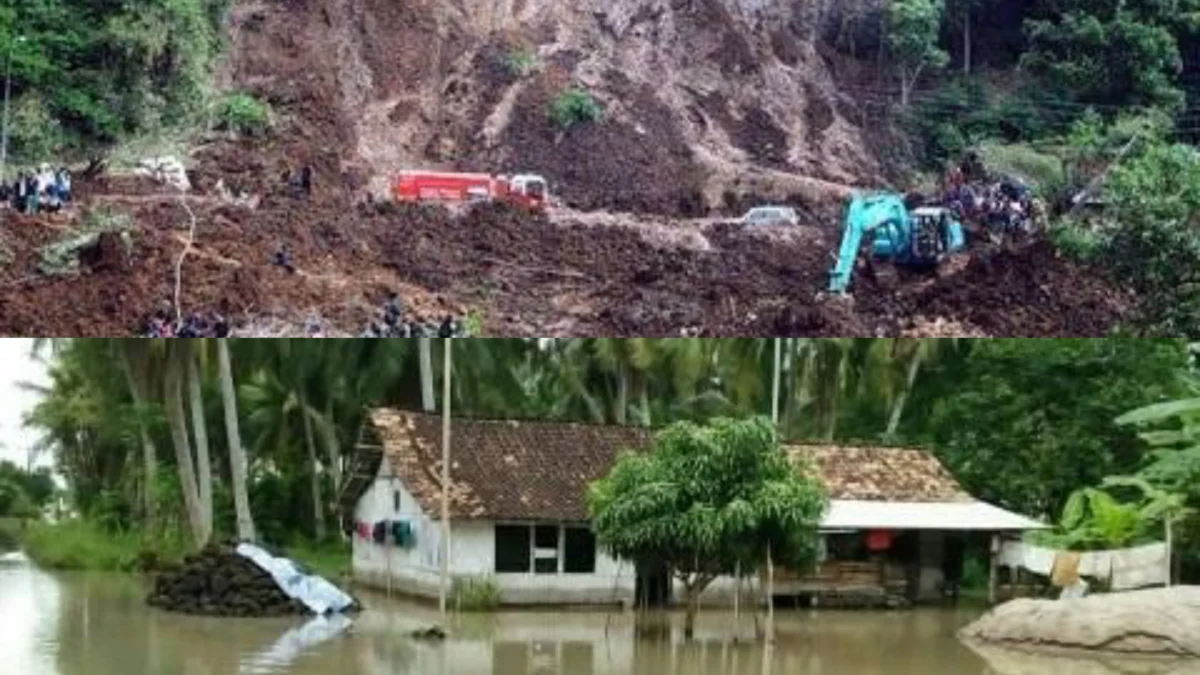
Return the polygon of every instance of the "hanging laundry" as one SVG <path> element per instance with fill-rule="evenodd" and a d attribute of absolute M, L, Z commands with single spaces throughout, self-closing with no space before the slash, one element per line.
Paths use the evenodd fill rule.
<path fill-rule="evenodd" d="M 1021 566 L 1030 571 L 1040 575 L 1047 576 L 1051 573 L 1057 553 L 1055 550 L 1029 545 L 1025 545 L 1022 549 L 1022 561 Z"/>
<path fill-rule="evenodd" d="M 1024 559 L 1024 544 L 1020 541 L 1015 541 L 1011 540 L 1002 542 L 998 555 L 997 564 L 1002 567 L 1017 568 L 1022 566 Z"/>
<path fill-rule="evenodd" d="M 1086 596 L 1089 586 L 1087 582 L 1081 578 L 1077 578 L 1075 583 L 1064 588 L 1059 597 L 1060 600 L 1069 599 L 1081 598 Z"/>
<path fill-rule="evenodd" d="M 410 548 L 414 543 L 413 529 L 411 523 L 407 521 L 393 521 L 391 524 L 391 530 L 393 538 L 393 543 L 397 546 L 404 548 Z"/>
<path fill-rule="evenodd" d="M 1080 568 L 1081 554 L 1077 552 L 1064 551 L 1058 553 L 1055 558 L 1051 572 L 1051 583 L 1057 587 L 1066 589 L 1075 586 L 1080 580 Z"/>
<path fill-rule="evenodd" d="M 1112 568 L 1112 555 L 1111 551 L 1090 551 L 1082 554 L 1079 566 L 1079 571 L 1080 575 L 1106 581 L 1110 580 Z"/>
<path fill-rule="evenodd" d="M 1163 542 L 1112 552 L 1112 590 L 1125 590 L 1154 585 L 1164 585 L 1168 583 L 1167 562 L 1167 547 Z"/>
<path fill-rule="evenodd" d="M 358 521 L 356 524 L 356 531 L 359 537 L 364 540 L 370 540 L 371 536 L 371 529 L 369 523 L 362 521 Z"/>
<path fill-rule="evenodd" d="M 385 542 L 387 533 L 387 521 L 379 521 L 374 524 L 372 531 L 372 540 L 377 544 L 382 544 Z"/>

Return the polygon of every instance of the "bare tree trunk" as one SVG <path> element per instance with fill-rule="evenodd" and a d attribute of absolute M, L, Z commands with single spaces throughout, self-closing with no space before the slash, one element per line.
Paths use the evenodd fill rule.
<path fill-rule="evenodd" d="M 137 422 L 139 438 L 142 449 L 143 475 L 143 515 L 147 522 L 152 522 L 154 517 L 154 499 L 153 492 L 156 470 L 156 449 L 147 427 L 141 416 L 141 410 L 144 404 L 141 388 L 133 370 L 134 366 L 128 353 L 122 352 L 120 354 L 124 374 L 135 406 L 138 410 Z"/>
<path fill-rule="evenodd" d="M 167 419 L 172 438 L 183 495 L 191 530 L 197 546 L 202 546 L 207 543 L 204 524 L 187 430 L 187 422 L 184 408 L 182 391 L 185 365 L 178 354 L 168 354 L 165 376 L 165 398 Z"/>
<path fill-rule="evenodd" d="M 237 406 L 227 340 L 218 338 L 218 358 L 227 438 L 231 472 L 232 487 L 239 539 L 245 541 L 256 541 L 256 534 L 247 494 L 247 460 L 241 441 L 238 421 Z"/>
<path fill-rule="evenodd" d="M 309 467 L 311 476 L 311 493 L 314 512 L 315 534 L 317 541 L 324 541 L 326 533 L 323 503 L 321 497 L 320 480 L 311 420 L 306 399 L 301 394 L 300 405 L 304 428 Z"/>
<path fill-rule="evenodd" d="M 913 388 L 923 357 L 924 351 L 923 346 L 918 344 L 915 351 L 910 359 L 907 370 L 905 387 L 901 391 L 893 405 L 885 435 L 889 439 L 894 438 L 908 397 Z"/>
<path fill-rule="evenodd" d="M 189 353 L 187 357 L 187 378 L 194 439 L 196 444 L 197 466 L 197 480 L 200 505 L 205 527 L 204 537 L 206 542 L 212 533 L 212 475 L 209 448 L 198 364 L 198 354 Z"/>
<path fill-rule="evenodd" d="M 685 639 L 690 640 L 694 637 L 695 620 L 698 608 L 698 599 L 699 593 L 697 593 L 694 585 L 685 582 L 684 586 L 685 602 L 685 622 L 684 633 Z"/>
<path fill-rule="evenodd" d="M 435 412 L 433 377 L 431 338 L 417 338 L 422 398 L 422 404 L 424 412 Z"/>

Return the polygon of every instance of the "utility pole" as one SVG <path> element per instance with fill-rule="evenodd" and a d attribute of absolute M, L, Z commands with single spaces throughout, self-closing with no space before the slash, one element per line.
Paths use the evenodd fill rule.
<path fill-rule="evenodd" d="M 13 56 L 16 44 L 24 42 L 25 38 L 21 36 L 15 36 L 10 40 L 7 58 L 4 99 L 3 128 L 0 138 L 0 182 L 7 180 L 7 150 L 9 130 L 11 87 L 11 77 Z"/>
<path fill-rule="evenodd" d="M 443 405 L 441 492 L 441 520 L 439 608 L 443 625 L 446 625 L 448 583 L 449 578 L 450 532 L 449 517 L 450 457 L 450 425 L 451 367 L 452 339 L 446 338 L 444 344 Z"/>

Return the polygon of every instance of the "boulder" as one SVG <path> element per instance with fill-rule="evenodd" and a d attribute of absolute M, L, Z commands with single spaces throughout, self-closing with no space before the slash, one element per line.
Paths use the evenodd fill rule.
<path fill-rule="evenodd" d="M 1200 657 L 1200 586 L 1178 586 L 1098 595 L 1066 600 L 1019 599 L 1000 605 L 960 631 L 960 637 L 968 641 L 1040 649 L 1073 649 L 1118 654 Z"/>

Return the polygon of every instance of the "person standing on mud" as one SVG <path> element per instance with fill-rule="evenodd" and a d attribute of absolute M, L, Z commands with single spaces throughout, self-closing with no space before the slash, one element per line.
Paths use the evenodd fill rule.
<path fill-rule="evenodd" d="M 314 176 L 314 172 L 311 165 L 306 165 L 301 169 L 300 182 L 300 186 L 302 191 L 306 198 L 310 196 L 313 184 Z"/>
<path fill-rule="evenodd" d="M 26 210 L 27 214 L 34 215 L 38 214 L 40 207 L 40 194 L 38 177 L 34 174 L 30 174 L 27 179 L 26 186 L 27 198 L 27 205 Z"/>

